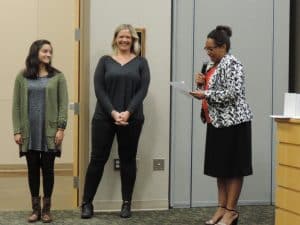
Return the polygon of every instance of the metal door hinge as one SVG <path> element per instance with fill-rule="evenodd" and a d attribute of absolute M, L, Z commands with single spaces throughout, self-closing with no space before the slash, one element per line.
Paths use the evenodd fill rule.
<path fill-rule="evenodd" d="M 75 41 L 80 41 L 80 28 L 76 28 L 75 31 L 74 35 L 75 39 Z"/>
<path fill-rule="evenodd" d="M 69 104 L 69 109 L 74 111 L 75 116 L 76 115 L 80 115 L 79 114 L 80 107 L 78 102 L 74 102 Z"/>
<path fill-rule="evenodd" d="M 79 187 L 79 177 L 77 176 L 75 177 L 73 177 L 73 188 L 74 188 L 78 189 Z"/>

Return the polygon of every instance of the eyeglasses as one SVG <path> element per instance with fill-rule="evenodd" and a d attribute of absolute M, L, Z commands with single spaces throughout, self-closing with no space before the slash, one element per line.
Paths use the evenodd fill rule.
<path fill-rule="evenodd" d="M 218 48 L 218 46 L 215 46 L 211 47 L 204 47 L 204 50 L 208 52 L 212 52 L 214 49 Z"/>

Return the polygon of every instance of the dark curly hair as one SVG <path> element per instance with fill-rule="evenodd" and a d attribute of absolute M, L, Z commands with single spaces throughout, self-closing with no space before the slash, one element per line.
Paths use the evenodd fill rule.
<path fill-rule="evenodd" d="M 35 79 L 38 77 L 39 67 L 41 62 L 40 61 L 38 57 L 39 52 L 43 45 L 46 44 L 50 45 L 52 49 L 52 47 L 50 41 L 42 39 L 43 40 L 37 40 L 32 43 L 29 50 L 28 56 L 26 58 L 26 62 L 25 60 L 26 67 L 23 74 L 24 74 L 24 76 L 31 79 Z M 61 72 L 55 68 L 51 66 L 51 60 L 49 64 L 45 64 L 45 67 L 48 73 L 48 76 L 54 76 L 55 74 Z"/>
<path fill-rule="evenodd" d="M 226 51 L 228 52 L 230 49 L 231 44 L 230 43 L 230 38 L 232 35 L 232 31 L 230 27 L 228 26 L 219 25 L 207 35 L 207 38 L 213 39 L 215 41 L 216 45 L 220 47 L 221 46 L 225 44 L 226 46 Z"/>

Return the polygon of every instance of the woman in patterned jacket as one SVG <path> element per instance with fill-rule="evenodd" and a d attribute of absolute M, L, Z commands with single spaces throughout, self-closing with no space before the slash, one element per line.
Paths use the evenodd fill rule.
<path fill-rule="evenodd" d="M 191 92 L 191 95 L 202 100 L 202 108 L 201 115 L 202 121 L 207 122 L 204 174 L 217 178 L 218 194 L 218 207 L 214 215 L 204 224 L 232 225 L 237 224 L 239 215 L 236 209 L 243 182 L 243 177 L 252 174 L 251 135 L 251 126 L 252 114 L 245 98 L 245 76 L 242 65 L 234 56 L 229 53 L 230 47 L 230 38 L 232 34 L 231 28 L 227 26 L 218 26 L 208 34 L 204 50 L 205 49 L 212 62 L 212 64 L 205 74 L 197 73 L 196 78 L 197 85 L 202 87 L 202 89 Z"/>

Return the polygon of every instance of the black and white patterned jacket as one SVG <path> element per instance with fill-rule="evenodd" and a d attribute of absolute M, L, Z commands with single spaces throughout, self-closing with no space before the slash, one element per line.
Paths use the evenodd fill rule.
<path fill-rule="evenodd" d="M 221 60 L 208 84 L 208 90 L 204 91 L 205 97 L 208 103 L 208 110 L 212 125 L 216 127 L 227 127 L 233 125 L 239 124 L 243 122 L 250 121 L 253 117 L 252 113 L 249 106 L 246 101 L 245 96 L 245 77 L 242 64 L 231 54 L 226 54 Z"/>

